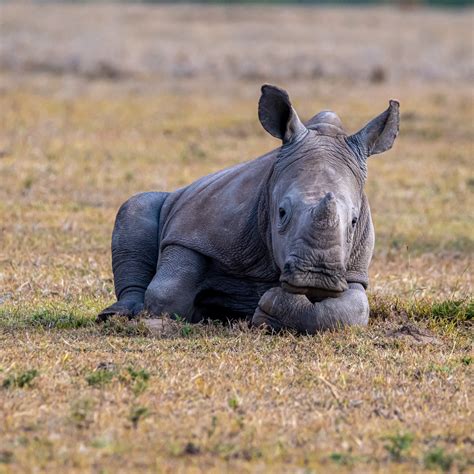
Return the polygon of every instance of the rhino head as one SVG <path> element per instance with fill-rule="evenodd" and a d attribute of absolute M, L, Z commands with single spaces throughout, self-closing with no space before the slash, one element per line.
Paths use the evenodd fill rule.
<path fill-rule="evenodd" d="M 300 120 L 289 99 L 287 92 L 274 86 L 264 85 L 259 103 L 259 119 L 265 130 L 283 141 L 271 174 L 267 197 L 269 246 L 279 270 L 282 288 L 287 292 L 305 294 L 313 301 L 339 296 L 348 287 L 347 274 L 348 264 L 354 252 L 354 238 L 360 222 L 363 213 L 370 213 L 364 194 L 364 185 L 367 174 L 367 157 L 390 149 L 398 133 L 399 121 L 399 103 L 392 100 L 387 110 L 375 118 L 354 135 L 347 135 L 338 116 L 330 111 L 320 112 L 305 124 Z M 373 247 L 373 235 L 366 244 Z"/>

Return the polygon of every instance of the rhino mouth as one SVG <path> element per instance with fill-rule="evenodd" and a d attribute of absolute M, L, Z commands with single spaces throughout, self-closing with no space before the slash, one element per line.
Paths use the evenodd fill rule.
<path fill-rule="evenodd" d="M 325 272 L 314 271 L 303 274 L 282 275 L 280 279 L 282 289 L 290 293 L 302 294 L 306 295 L 309 299 L 317 301 L 327 298 L 334 298 L 340 296 L 348 287 L 346 280 L 340 276 L 334 275 L 329 275 Z"/>
<path fill-rule="evenodd" d="M 282 281 L 281 286 L 283 290 L 289 293 L 300 294 L 307 296 L 309 300 L 316 301 L 320 301 L 327 298 L 336 298 L 340 296 L 343 292 L 343 290 L 330 290 L 323 288 L 312 287 L 302 286 L 296 286 Z"/>

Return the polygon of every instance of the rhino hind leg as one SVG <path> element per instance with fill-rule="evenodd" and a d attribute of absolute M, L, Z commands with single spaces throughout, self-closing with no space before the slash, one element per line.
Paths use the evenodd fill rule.
<path fill-rule="evenodd" d="M 112 264 L 117 302 L 106 308 L 98 316 L 98 321 L 104 321 L 109 317 L 115 315 L 122 315 L 132 318 L 142 311 L 143 307 L 145 291 L 155 275 L 158 256 L 159 238 L 159 219 L 162 205 L 169 193 L 151 192 L 136 194 L 122 205 L 117 215 L 112 237 Z"/>

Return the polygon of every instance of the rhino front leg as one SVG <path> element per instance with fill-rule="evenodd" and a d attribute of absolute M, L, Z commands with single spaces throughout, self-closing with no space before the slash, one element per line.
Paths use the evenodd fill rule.
<path fill-rule="evenodd" d="M 165 248 L 160 257 L 156 274 L 145 292 L 145 309 L 154 316 L 159 316 L 163 314 L 176 315 L 184 318 L 190 322 L 198 322 L 201 318 L 196 309 L 194 303 L 207 269 L 207 259 L 202 255 L 190 249 L 180 246 L 172 245 Z"/>
<path fill-rule="evenodd" d="M 346 291 L 338 298 L 330 298 L 313 304 L 303 295 L 286 293 L 279 287 L 268 290 L 262 297 L 252 319 L 252 325 L 257 326 L 266 325 L 276 330 L 287 328 L 294 329 L 301 333 L 314 334 L 320 331 L 352 325 L 366 325 L 369 317 L 369 305 L 365 290 L 362 285 L 353 282 Z"/>

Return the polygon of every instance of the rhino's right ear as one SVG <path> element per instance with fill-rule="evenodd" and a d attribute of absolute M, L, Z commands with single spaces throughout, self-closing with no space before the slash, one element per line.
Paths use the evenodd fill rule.
<path fill-rule="evenodd" d="M 290 142 L 308 130 L 300 120 L 296 112 L 292 106 L 287 92 L 275 86 L 266 84 L 262 86 L 258 109 L 258 113 L 259 119 L 264 129 L 273 136 L 280 139 L 285 143 Z"/>
<path fill-rule="evenodd" d="M 393 143 L 399 132 L 399 102 L 395 100 L 390 100 L 389 107 L 381 114 L 376 117 L 358 132 L 348 138 L 349 143 L 357 148 L 366 158 L 374 154 L 381 153 L 388 150 L 392 147 Z"/>

